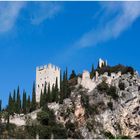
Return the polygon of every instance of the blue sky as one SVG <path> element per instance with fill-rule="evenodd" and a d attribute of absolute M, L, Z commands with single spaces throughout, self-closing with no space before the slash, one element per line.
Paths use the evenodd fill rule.
<path fill-rule="evenodd" d="M 35 74 L 36 66 L 44 65 L 50 62 L 59 66 L 63 71 L 67 65 L 70 73 L 71 69 L 75 69 L 77 73 L 81 72 L 85 69 L 90 70 L 92 63 L 96 65 L 99 58 L 107 59 L 110 65 L 114 65 L 119 63 L 132 66 L 137 70 L 140 71 L 140 65 L 139 61 L 140 57 L 140 2 L 0 2 L 0 78 L 0 97 L 3 101 L 3 105 L 6 105 L 9 93 L 10 92 L 19 85 L 21 90 L 26 89 L 27 93 L 31 95 L 31 90 L 33 82 L 35 79 Z"/>

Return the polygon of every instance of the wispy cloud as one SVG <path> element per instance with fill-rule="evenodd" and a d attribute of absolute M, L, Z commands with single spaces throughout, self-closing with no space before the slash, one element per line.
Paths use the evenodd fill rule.
<path fill-rule="evenodd" d="M 26 2 L 0 2 L 0 33 L 6 32 L 10 30 L 14 25 L 19 14 L 22 8 L 24 7 L 25 3 Z"/>
<path fill-rule="evenodd" d="M 96 28 L 97 29 L 93 28 L 88 32 L 83 35 L 74 45 L 74 46 L 79 47 L 86 47 L 95 46 L 100 43 L 107 41 L 113 38 L 117 38 L 120 34 L 130 27 L 139 16 L 140 18 L 140 2 L 110 2 L 106 3 L 101 3 L 102 9 L 103 7 L 102 13 L 103 11 L 103 16 L 100 17 L 102 22 L 101 26 L 100 26 Z M 108 20 L 103 20 L 106 19 Z"/>
<path fill-rule="evenodd" d="M 61 10 L 62 9 L 62 5 L 57 2 L 34 2 L 32 7 L 33 7 L 34 11 L 33 9 L 30 14 L 31 19 L 31 23 L 33 24 L 37 24 L 37 25 L 48 19 L 50 19 L 57 15 Z"/>
<path fill-rule="evenodd" d="M 37 25 L 48 19 L 50 19 L 54 17 L 61 9 L 61 5 L 59 3 L 55 2 L 12 2 L 8 1 L 10 2 L 0 2 L 0 34 L 10 31 L 16 24 L 17 19 L 20 17 L 20 13 L 23 8 L 25 9 L 26 15 L 21 15 L 25 17 L 22 17 L 21 20 L 23 19 L 27 21 L 32 24 L 37 24 Z"/>

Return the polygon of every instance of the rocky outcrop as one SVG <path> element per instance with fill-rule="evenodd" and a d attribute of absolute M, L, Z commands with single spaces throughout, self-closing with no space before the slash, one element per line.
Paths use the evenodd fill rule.
<path fill-rule="evenodd" d="M 108 138 L 108 134 L 107 136 L 106 133 L 110 134 L 115 137 L 124 136 L 128 136 L 132 138 L 140 138 L 140 78 L 137 73 L 133 74 L 135 75 L 127 74 L 120 75 L 120 73 L 116 74 L 113 74 L 110 76 L 106 73 L 102 75 L 98 76 L 97 72 L 94 81 L 95 85 L 92 87 L 87 86 L 89 82 L 93 83 L 93 79 L 89 79 L 89 74 L 85 73 L 80 82 L 72 88 L 71 94 L 69 98 L 64 99 L 62 104 L 57 103 L 53 102 L 54 103 L 48 103 L 48 108 L 54 111 L 56 118 L 56 122 L 62 124 L 67 130 L 68 138 L 83 138 L 87 139 L 100 138 Z M 21 126 L 26 125 L 27 121 L 29 126 L 31 120 L 36 120 L 37 114 L 40 110 L 36 111 L 26 115 L 19 115 L 15 114 L 14 116 L 10 116 L 10 122 L 16 124 L 17 126 Z M 103 82 L 106 82 L 109 88 L 103 91 L 99 91 L 98 86 L 101 82 L 102 84 L 103 77 L 108 78 Z M 116 90 L 110 91 L 111 93 L 110 95 L 107 90 L 111 87 L 115 87 Z M 113 98 L 112 94 L 113 94 L 117 94 L 117 98 Z"/>
<path fill-rule="evenodd" d="M 25 126 L 27 122 L 27 121 L 32 120 L 36 120 L 37 116 L 37 113 L 41 111 L 41 109 L 39 109 L 37 110 L 32 112 L 25 115 L 26 114 L 15 114 L 10 116 L 9 121 L 11 124 L 15 124 L 17 126 Z M 6 123 L 6 119 L 5 121 L 2 117 L 2 122 L 5 123 Z"/>
<path fill-rule="evenodd" d="M 80 86 L 79 84 L 75 86 L 74 90 L 71 92 L 71 96 L 63 101 L 63 104 L 55 104 L 53 103 L 49 105 L 49 108 L 54 110 L 56 117 L 58 122 L 62 123 L 65 126 L 69 123 L 75 124 L 75 130 L 73 131 L 78 131 L 80 134 L 82 138 L 107 138 L 105 134 L 105 132 L 107 132 L 111 133 L 114 137 L 121 136 L 128 136 L 132 138 L 135 138 L 140 136 L 140 90 L 139 92 L 140 79 L 137 73 L 133 75 L 129 74 L 119 75 L 118 75 L 112 80 L 108 86 L 115 86 L 118 97 L 118 99 L 114 99 L 106 93 L 100 93 L 97 88 L 98 83 L 92 90 L 86 89 L 86 83 L 87 79 L 85 77 L 85 88 Z M 86 105 L 81 98 L 86 97 L 88 98 L 87 103 Z M 119 86 L 120 83 L 123 83 L 125 89 L 121 89 Z"/>

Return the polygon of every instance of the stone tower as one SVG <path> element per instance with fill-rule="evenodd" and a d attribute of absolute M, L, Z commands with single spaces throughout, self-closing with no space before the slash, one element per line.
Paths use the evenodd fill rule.
<path fill-rule="evenodd" d="M 36 68 L 36 101 L 39 102 L 40 102 L 40 99 L 41 89 L 43 93 L 45 84 L 46 84 L 47 87 L 49 83 L 50 85 L 50 89 L 52 89 L 53 83 L 55 86 L 56 80 L 57 78 L 58 82 L 58 87 L 60 90 L 60 68 L 55 66 L 51 64 L 46 65 L 42 66 Z"/>
<path fill-rule="evenodd" d="M 100 69 L 103 65 L 106 66 L 107 66 L 107 60 L 105 61 L 100 58 L 99 61 L 99 67 Z"/>

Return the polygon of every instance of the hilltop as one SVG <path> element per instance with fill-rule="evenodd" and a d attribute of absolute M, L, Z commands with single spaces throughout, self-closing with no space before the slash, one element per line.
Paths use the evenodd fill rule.
<path fill-rule="evenodd" d="M 36 105 L 36 109 L 30 113 L 10 115 L 9 121 L 3 119 L 0 127 L 2 133 L 1 138 L 76 138 L 82 138 L 86 139 L 99 138 L 140 138 L 140 77 L 138 73 L 131 67 L 121 65 L 111 66 L 107 65 L 106 61 L 102 61 L 102 65 L 99 64 L 95 70 L 93 66 L 91 72 L 85 71 L 81 74 L 76 75 L 74 70 L 68 79 L 66 75 L 67 72 L 64 72 L 62 83 L 60 86 L 60 92 L 59 89 L 56 93 L 56 89 L 48 93 L 48 91 L 44 94 L 42 94 L 43 99 L 45 98 L 45 102 L 43 101 L 40 105 Z M 59 95 L 54 97 L 49 95 Z M 4 114 L 4 111 L 0 114 Z M 22 120 L 21 124 L 19 122 Z"/>

